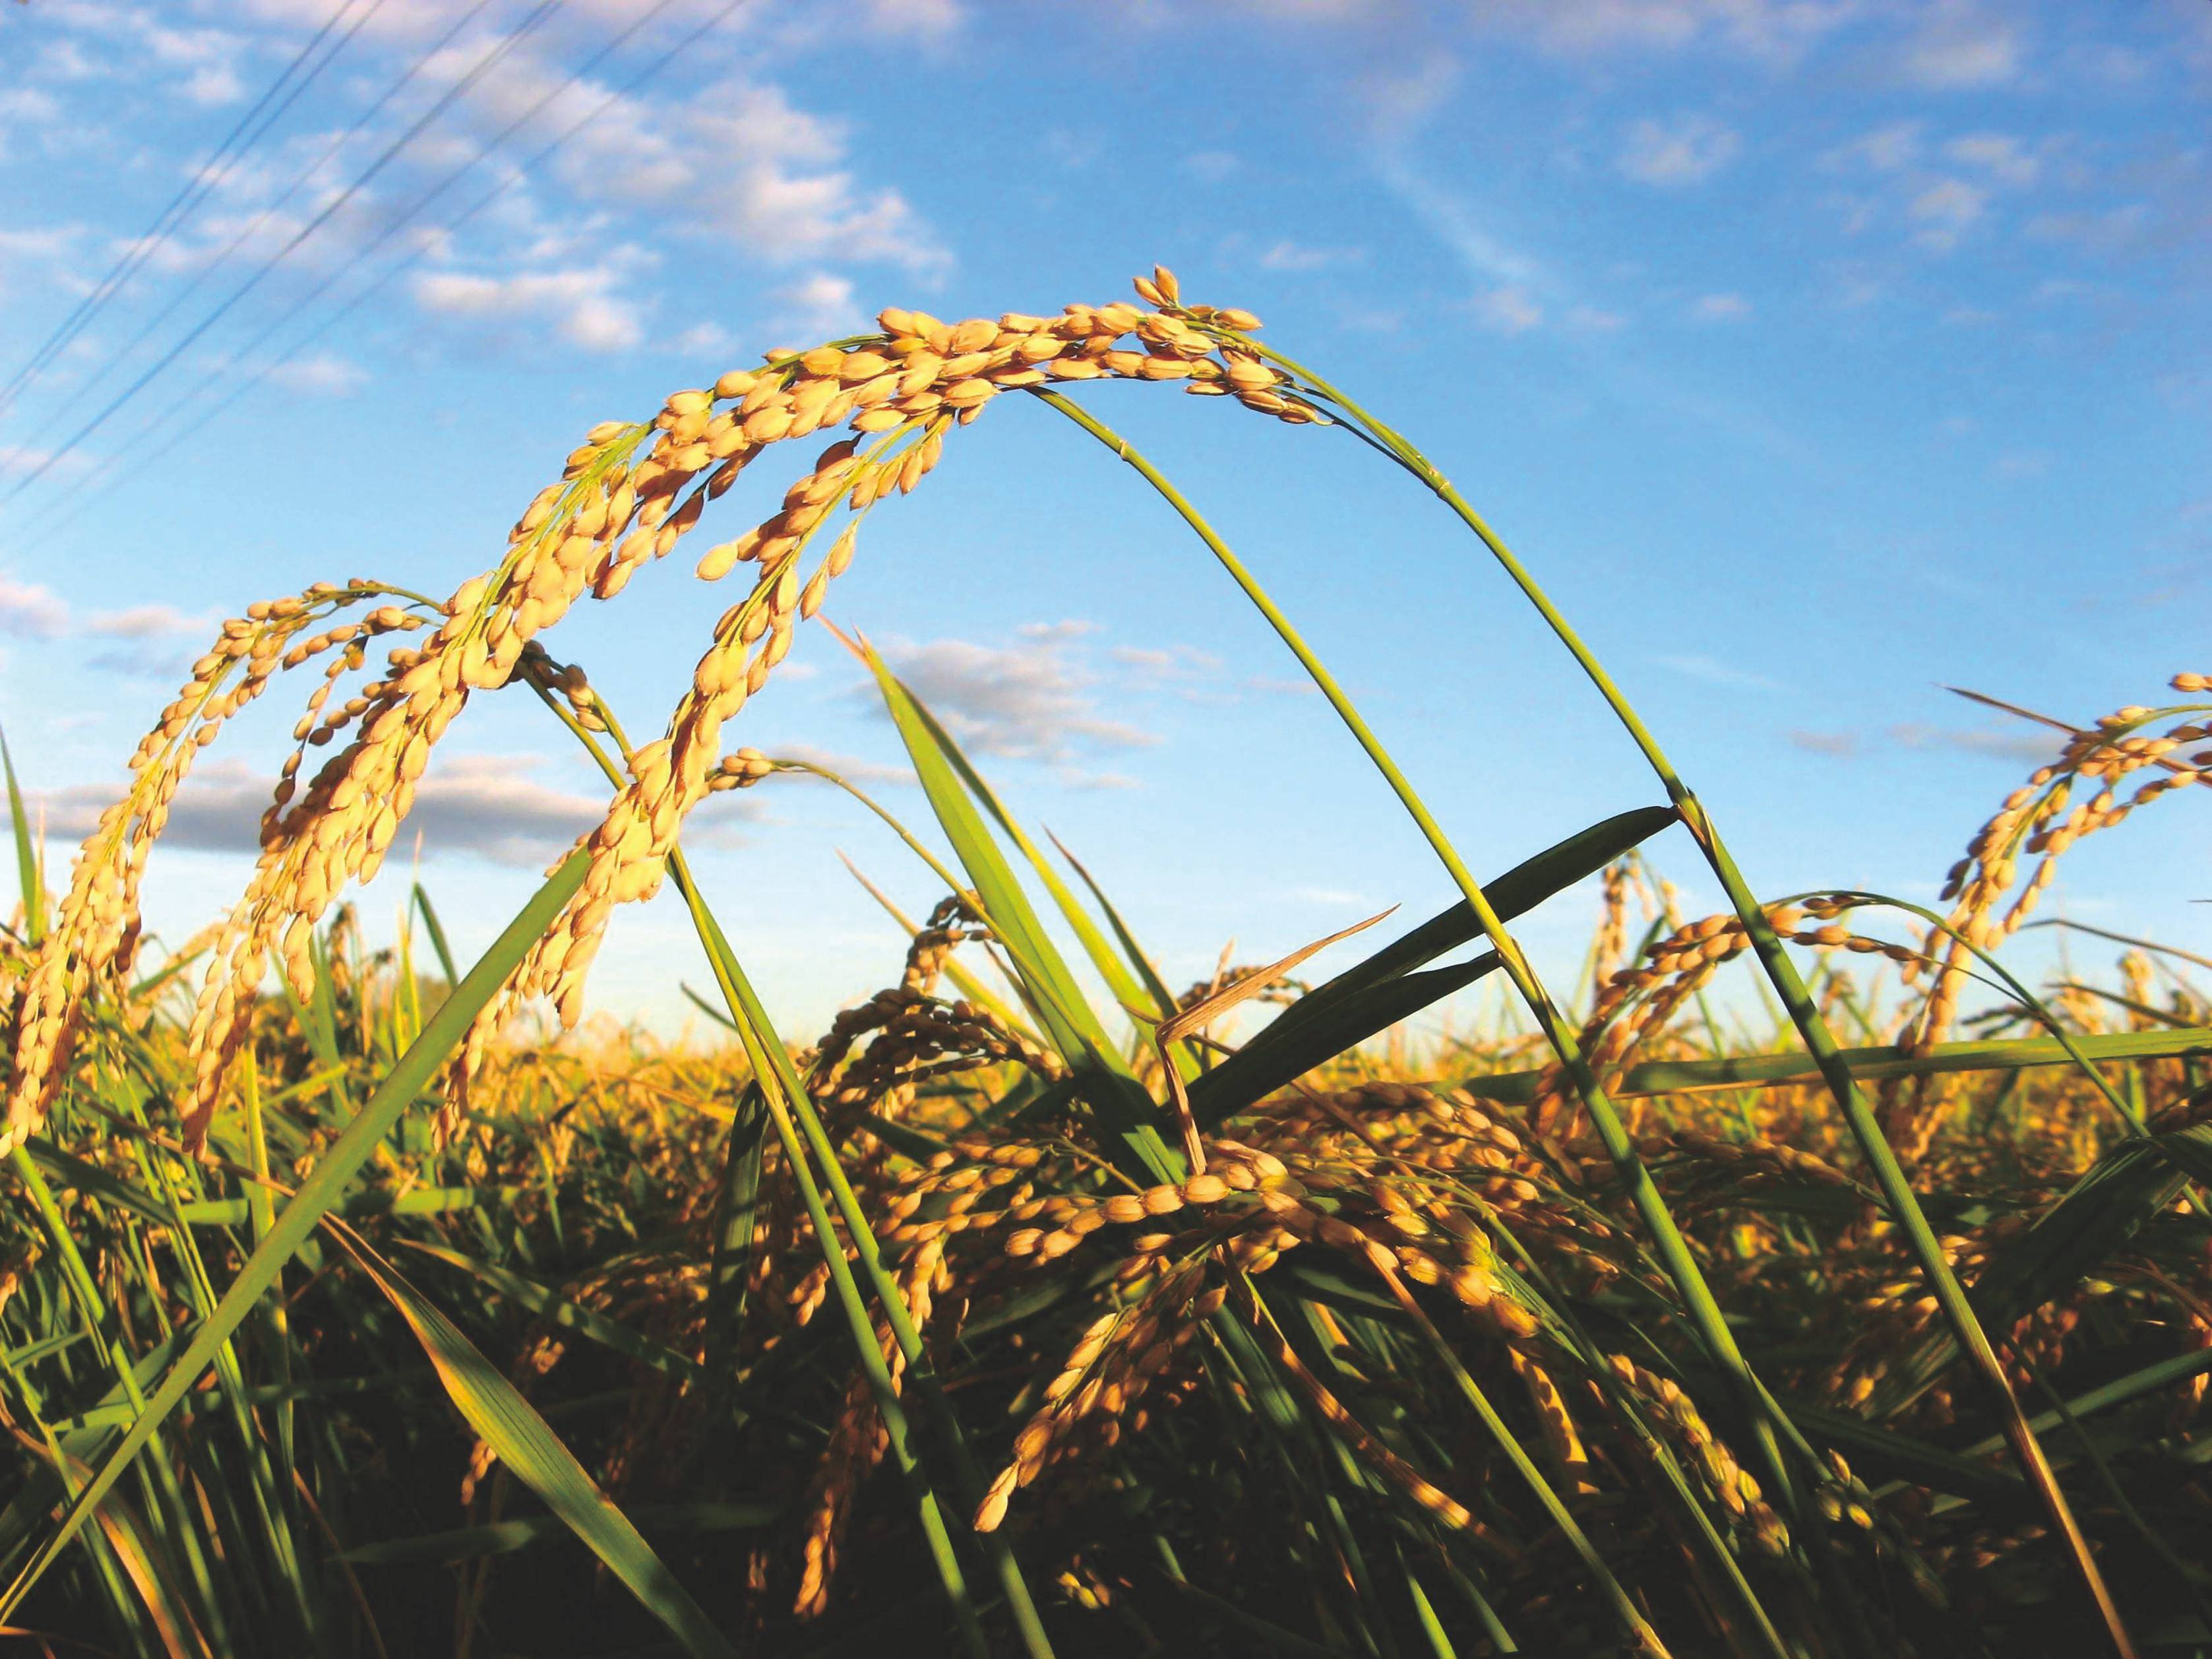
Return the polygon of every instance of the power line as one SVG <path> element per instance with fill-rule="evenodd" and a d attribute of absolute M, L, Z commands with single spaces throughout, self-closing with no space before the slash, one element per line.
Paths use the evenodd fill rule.
<path fill-rule="evenodd" d="M 64 527 L 98 505 L 98 486 L 127 464 L 140 476 L 198 434 L 422 260 L 429 246 L 427 241 L 387 267 L 360 291 L 271 361 L 255 370 L 204 415 L 188 423 L 179 422 L 170 436 L 150 452 L 141 453 L 139 444 L 165 426 L 176 422 L 185 409 L 232 373 L 235 364 L 223 364 L 140 431 L 125 452 L 115 456 L 79 491 L 82 501 L 77 511 L 45 527 L 49 531 Z M 448 236 L 483 212 L 625 98 L 661 74 L 675 60 L 748 3 L 750 0 L 726 0 L 724 5 L 686 32 L 645 66 L 523 161 L 504 179 L 440 228 Z M 504 139 L 658 16 L 673 0 L 662 0 L 605 47 L 430 194 L 438 195 Z M 258 349 L 276 329 L 271 326 L 247 345 L 241 357 Z M 277 321 L 280 327 L 317 296 L 312 295 Z"/>
<path fill-rule="evenodd" d="M 58 418 L 133 354 L 217 270 L 254 237 L 276 213 L 365 130 L 399 93 L 410 84 L 434 57 L 491 3 L 491 0 L 477 0 L 354 121 L 249 222 L 213 259 L 201 265 L 133 337 L 83 380 L 52 411 L 50 418 Z M 349 40 L 386 1 L 375 1 L 348 32 Z"/>
<path fill-rule="evenodd" d="M 17 395 L 79 335 L 93 318 L 181 227 L 200 204 L 385 1 L 375 0 L 327 55 L 300 80 L 257 127 L 256 121 L 341 20 L 361 0 L 343 0 L 341 3 L 166 206 L 149 230 L 128 247 L 94 289 L 84 296 L 0 392 L 0 413 L 11 407 Z"/>
<path fill-rule="evenodd" d="M 425 129 L 564 3 L 566 0 L 541 0 L 532 12 L 440 97 L 332 201 L 180 339 L 58 448 L 46 455 L 0 500 L 0 506 L 15 501 L 69 455 L 179 357 L 292 253 L 358 194 Z"/>

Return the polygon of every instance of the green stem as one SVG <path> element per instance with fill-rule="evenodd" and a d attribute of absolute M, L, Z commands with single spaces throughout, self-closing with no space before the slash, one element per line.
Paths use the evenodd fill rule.
<path fill-rule="evenodd" d="M 528 949 L 576 892 L 588 868 L 588 856 L 579 852 L 564 861 L 453 991 L 407 1052 L 318 1162 L 160 1384 L 98 1469 L 0 1599 L 0 1621 L 9 1618 L 196 1382 L 239 1325 L 247 1317 L 368 1158 L 460 1042 L 476 1016 L 503 984 Z"/>
<path fill-rule="evenodd" d="M 1057 392 L 1033 393 L 1094 436 L 1142 476 L 1198 535 L 1292 652 L 1414 821 L 1470 907 L 1501 964 L 1561 1063 L 1576 1082 L 1597 1133 L 1709 1352 L 1734 1378 L 1766 1468 L 1786 1498 L 1795 1494 L 1760 1390 L 1718 1304 L 1618 1113 L 1565 1019 L 1463 859 L 1341 687 L 1247 568 L 1177 489 L 1122 437 Z"/>
<path fill-rule="evenodd" d="M 668 854 L 669 874 L 688 908 L 798 1184 L 871 1383 L 895 1455 L 917 1490 L 925 1533 L 971 1649 L 988 1652 L 933 1494 L 912 1446 L 900 1400 L 799 1139 L 812 1150 L 913 1380 L 951 1451 L 963 1500 L 981 1502 L 985 1485 L 910 1316 L 903 1294 L 882 1261 L 879 1247 L 797 1069 L 774 1030 L 764 1008 L 696 886 L 680 848 Z M 996 1531 L 979 1535 L 1030 1659 L 1053 1659 L 1053 1651 L 1010 1546 Z M 540 686 L 538 696 L 585 745 L 602 770 L 618 787 L 628 781 L 564 705 Z M 631 745 L 603 701 L 596 706 L 614 740 L 627 756 Z"/>
<path fill-rule="evenodd" d="M 1635 709 L 1526 568 L 1435 466 L 1409 442 L 1323 379 L 1267 348 L 1253 345 L 1259 354 L 1300 379 L 1342 410 L 1446 505 L 1482 543 L 1580 666 L 1656 774 L 1727 896 L 1763 968 L 1841 1109 L 1940 1307 L 1996 1408 L 2008 1443 L 2060 1535 L 2118 1654 L 2133 1659 L 2135 1649 L 2078 1523 L 2004 1371 L 1915 1195 L 1901 1164 L 1842 1056 L 1840 1048 L 1703 805 L 1678 774 Z"/>

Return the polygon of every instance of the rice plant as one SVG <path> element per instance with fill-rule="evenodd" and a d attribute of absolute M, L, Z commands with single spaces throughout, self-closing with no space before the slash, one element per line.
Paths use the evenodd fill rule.
<path fill-rule="evenodd" d="M 1998 960 L 2071 844 L 2212 771 L 2205 702 L 2130 708 L 2075 731 L 1972 839 L 1937 912 L 1867 891 L 1759 894 L 1655 737 L 1522 562 L 1401 433 L 1158 269 L 1127 301 L 947 324 L 921 313 L 672 395 L 653 419 L 597 426 L 522 515 L 501 557 L 442 599 L 373 581 L 317 585 L 230 621 L 149 735 L 60 892 L 48 893 L 10 766 L 21 904 L 0 956 L 9 1060 L 0 1392 L 17 1451 L 0 1531 L 0 1622 L 50 1646 L 134 1654 L 994 1653 L 1995 1655 L 2212 1650 L 2203 1395 L 2212 1362 L 2204 1183 L 2212 1174 L 2211 1018 L 2184 954 L 2129 939 L 2119 984 L 2028 988 Z M 817 768 L 727 744 L 726 732 L 852 564 L 867 515 L 926 482 L 959 431 L 1008 394 L 1126 461 L 1274 629 L 1433 849 L 1461 899 L 1317 986 L 1294 977 L 1325 939 L 1175 993 L 1081 863 L 1039 842 L 865 639 L 848 639 L 896 726 L 950 865 L 899 826 L 942 900 L 917 921 L 894 980 L 807 1044 L 777 1030 L 682 852 L 685 819 L 708 795 Z M 1650 799 L 1482 880 L 1327 666 L 1191 499 L 1070 392 L 1097 378 L 1167 382 L 1372 453 L 1436 501 L 1521 590 L 1650 764 Z M 428 894 L 392 948 L 366 948 L 347 895 L 380 869 L 438 743 L 478 693 L 529 694 L 605 775 L 609 808 L 477 963 L 454 962 Z M 584 596 L 611 601 L 780 442 L 838 431 L 763 520 L 697 560 L 702 581 L 750 568 L 659 735 L 642 740 L 545 636 Z M 154 965 L 138 957 L 141 880 L 188 769 L 238 711 L 291 672 L 312 680 L 245 892 L 199 939 Z M 690 910 L 727 1046 L 713 1053 L 532 1035 L 518 1017 L 545 1006 L 572 1026 L 613 911 L 671 884 Z M 1511 924 L 1601 872 L 1588 975 L 1564 993 L 1542 981 Z M 1492 975 L 1526 1017 L 1419 1047 L 1389 1033 Z M 1767 993 L 1773 1030 L 1726 1030 L 1705 992 L 1738 957 Z M 1650 860 L 1702 860 L 1729 908 L 1686 919 Z M 1234 1011 L 1263 999 L 1279 1010 L 1240 1042 Z"/>

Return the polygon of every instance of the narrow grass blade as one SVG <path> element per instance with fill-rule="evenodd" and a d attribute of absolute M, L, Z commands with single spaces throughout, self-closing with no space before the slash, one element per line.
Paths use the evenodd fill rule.
<path fill-rule="evenodd" d="M 649 1367 L 677 1376 L 696 1376 L 700 1370 L 696 1362 L 661 1343 L 613 1319 L 568 1299 L 522 1276 L 443 1246 L 407 1238 L 399 1242 L 407 1249 L 473 1276 L 492 1289 L 544 1319 L 576 1333 Z"/>
<path fill-rule="evenodd" d="M 459 976 L 442 924 L 428 896 L 418 882 L 412 889 L 410 902 L 422 919 L 434 951 L 449 986 L 458 984 Z"/>
<path fill-rule="evenodd" d="M 1248 1108 L 1304 1073 L 1354 1050 L 1362 1043 L 1488 975 L 1501 965 L 1495 952 L 1486 952 L 1466 963 L 1406 975 L 1335 1000 L 1316 1017 L 1303 1020 L 1290 1031 L 1261 1047 L 1257 1042 L 1245 1045 L 1191 1085 L 1193 1114 L 1201 1127 L 1210 1128 L 1226 1117 Z M 1300 1005 L 1295 1005 L 1265 1030 L 1271 1034 Z"/>
<path fill-rule="evenodd" d="M 1153 1036 L 1162 1068 L 1185 1133 L 1185 1153 L 1192 1170 L 1203 1169 L 1207 1160 L 1182 1076 L 1173 1063 L 1173 1045 L 1246 1001 L 1317 952 L 1386 919 L 1387 910 L 1298 948 L 1282 958 L 1239 978 L 1157 1024 Z"/>
<path fill-rule="evenodd" d="M 20 896 L 25 918 L 26 942 L 37 945 L 45 933 L 45 899 L 37 850 L 4 733 L 0 735 L 0 771 L 3 769 L 15 850 Z"/>
<path fill-rule="evenodd" d="M 1181 1178 L 1176 1158 L 1156 1126 L 1158 1110 L 1122 1062 L 1057 950 L 1054 947 L 919 705 L 865 641 L 860 647 L 916 769 L 930 803 L 988 913 L 988 921 L 1028 986 L 1042 992 L 1040 1012 L 1055 1046 L 1073 1071 L 1099 1073 L 1102 1085 L 1089 1093 L 1105 1133 L 1117 1144 L 1116 1162 L 1128 1173 L 1150 1182 Z"/>
<path fill-rule="evenodd" d="M 1050 862 L 1043 855 L 931 711 L 908 691 L 915 712 L 962 782 L 1030 865 L 1114 997 L 1125 1006 L 1139 1005 L 1149 1000 L 1153 987 L 1140 984 L 1136 974 L 1144 959 L 1133 948 L 1126 963 Z M 1171 996 L 1164 1005 L 1164 1012 L 1173 1011 Z"/>
<path fill-rule="evenodd" d="M 1978 1313 L 1989 1326 L 2007 1330 L 2021 1317 L 2077 1284 L 2121 1249 L 2148 1220 L 2167 1210 L 2196 1170 L 2212 1170 L 2212 1124 L 2123 1142 L 2109 1149 L 2057 1203 L 2025 1233 L 1997 1249 L 1969 1291 Z M 1953 1332 L 1935 1331 L 1893 1367 L 1874 1402 L 1877 1413 L 1894 1413 L 1920 1396 L 1959 1357 L 1959 1346 Z"/>
<path fill-rule="evenodd" d="M 1209 1127 L 1292 1079 L 1498 968 L 1501 960 L 1492 951 L 1468 963 L 1423 974 L 1412 971 L 1434 957 L 1482 935 L 1471 906 L 1462 901 L 1301 999 L 1191 1087 L 1192 1107 L 1201 1126 Z M 1512 868 L 1485 887 L 1501 921 L 1510 921 L 1597 871 L 1677 820 L 1669 808 L 1646 808 L 1610 817 Z"/>
<path fill-rule="evenodd" d="M 356 1565 L 451 1565 L 514 1553 L 538 1544 L 574 1535 L 567 1522 L 558 1516 L 532 1516 L 357 1547 L 344 1553 L 341 1559 Z M 684 1505 L 636 1506 L 627 1512 L 641 1531 L 666 1537 L 690 1536 L 751 1530 L 771 1525 L 785 1513 L 782 1506 L 763 1503 L 714 1502 Z"/>
<path fill-rule="evenodd" d="M 1923 1053 L 1899 1045 L 1839 1050 L 1840 1058 L 1861 1080 L 2069 1065 L 2076 1061 L 2057 1039 L 2043 1037 L 1937 1044 Z M 1698 1060 L 1643 1062 L 1628 1067 L 1614 1093 L 1629 1097 L 1748 1087 L 1786 1086 L 1820 1080 L 1823 1073 L 1814 1061 L 1800 1053 Z M 2075 1036 L 2069 1040 L 2091 1061 L 2120 1061 L 2212 1057 L 2212 1028 L 2192 1027 L 2181 1030 Z M 1531 1070 L 1469 1077 L 1462 1085 L 1474 1095 L 1506 1103 L 1525 1103 L 1534 1097 L 1543 1073 Z"/>
<path fill-rule="evenodd" d="M 0 1599 L 0 1620 L 12 1614 L 187 1392 L 343 1194 L 356 1173 L 465 1036 L 469 1026 L 582 883 L 590 860 L 580 851 L 563 862 L 463 980 L 337 1139 L 329 1147 L 246 1263 L 134 1423 Z"/>
<path fill-rule="evenodd" d="M 510 1381 L 428 1300 L 349 1228 L 333 1223 L 332 1233 L 398 1310 L 422 1346 L 454 1406 L 512 1474 L 540 1498 L 676 1637 L 688 1653 L 703 1659 L 735 1659 L 736 1651 L 617 1506 L 614 1504 Z"/>
<path fill-rule="evenodd" d="M 1257 351 L 1348 419 L 1352 430 L 1395 461 L 1437 496 L 1479 540 L 1572 657 L 1660 780 L 1747 933 L 1754 956 L 1817 1066 L 1945 1318 L 2002 1419 L 2014 1454 L 2034 1486 L 2116 1654 L 2134 1659 L 2135 1645 L 1991 1344 L 1951 1268 L 1899 1161 L 1839 1052 L 1839 1045 L 1703 803 L 1683 779 L 1627 698 L 1528 570 L 1443 475 L 1408 441 L 1304 366 L 1262 345 Z M 1613 1150 L 1603 1110 L 1577 1075 L 1585 1102 Z M 1785 1505 L 1797 1507 L 1787 1472 L 1777 1465 Z M 1734 1346 L 1726 1332 L 1709 1332 L 1724 1353 Z M 1673 1258 L 1672 1245 L 1662 1237 L 1662 1254 Z M 1573 1056 L 1561 1055 L 1574 1072 Z"/>

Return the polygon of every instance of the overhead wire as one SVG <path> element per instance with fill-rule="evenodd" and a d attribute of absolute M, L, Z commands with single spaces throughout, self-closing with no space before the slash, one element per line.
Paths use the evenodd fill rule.
<path fill-rule="evenodd" d="M 100 282 L 82 297 L 0 390 L 0 414 L 12 407 L 17 397 L 82 333 L 96 315 L 176 234 L 198 206 L 324 70 L 386 0 L 374 0 L 332 48 L 287 91 L 283 90 L 337 24 L 361 0 L 342 2 L 155 217 L 149 229 L 127 246 Z M 269 106 L 283 94 L 273 110 Z"/>
<path fill-rule="evenodd" d="M 69 397 L 53 409 L 48 418 L 58 418 L 154 335 L 198 289 L 256 235 L 300 190 L 313 180 L 405 89 L 452 40 L 493 2 L 475 0 L 349 126 L 336 137 L 210 261 L 204 262 L 134 337 L 77 385 Z M 377 0 L 349 32 L 349 38 L 386 0 Z"/>
<path fill-rule="evenodd" d="M 256 337 L 233 362 L 218 367 L 146 427 L 82 488 L 77 510 L 40 527 L 51 531 L 74 521 L 98 504 L 97 487 L 126 464 L 141 474 L 191 439 L 422 260 L 434 240 L 443 240 L 481 214 L 619 103 L 666 70 L 671 64 L 751 1 L 726 0 L 726 3 L 689 29 L 625 82 L 517 166 L 501 182 L 440 227 L 436 239 L 427 239 L 384 270 L 279 355 L 256 369 L 204 415 L 186 423 L 181 418 L 186 409 L 233 372 L 239 360 L 249 355 L 332 284 L 328 281 Z M 611 41 L 552 93 L 546 94 L 475 156 L 416 203 L 418 208 L 451 185 L 472 166 L 665 11 L 675 0 L 662 0 Z M 139 444 L 165 426 L 174 427 L 169 436 L 148 451 Z"/>
<path fill-rule="evenodd" d="M 346 187 L 243 283 L 56 449 L 44 455 L 0 501 L 0 506 L 14 501 L 56 467 L 179 358 L 285 260 L 355 198 L 422 132 L 564 3 L 566 0 L 542 0 L 514 30 L 500 40 L 477 63 L 451 86 Z"/>

